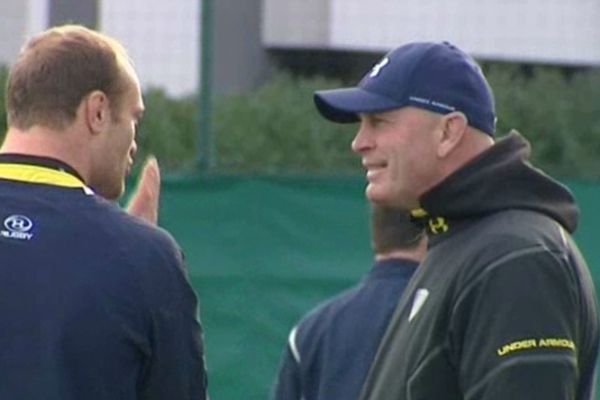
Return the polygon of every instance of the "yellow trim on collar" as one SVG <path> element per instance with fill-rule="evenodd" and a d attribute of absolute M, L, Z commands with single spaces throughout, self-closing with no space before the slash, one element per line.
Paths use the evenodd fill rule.
<path fill-rule="evenodd" d="M 422 218 L 428 216 L 428 215 L 427 211 L 422 208 L 411 209 L 410 214 L 415 218 Z"/>
<path fill-rule="evenodd" d="M 0 179 L 42 184 L 73 188 L 77 188 L 88 189 L 80 179 L 69 173 L 50 168 L 32 165 L 22 164 L 0 163 Z"/>

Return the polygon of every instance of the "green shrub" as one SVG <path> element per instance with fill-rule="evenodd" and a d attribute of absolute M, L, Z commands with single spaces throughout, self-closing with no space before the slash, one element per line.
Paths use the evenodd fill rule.
<path fill-rule="evenodd" d="M 350 152 L 350 143 L 356 126 L 339 125 L 330 123 L 319 116 L 313 104 L 312 97 L 314 90 L 337 86 L 340 82 L 328 81 L 322 78 L 308 79 L 296 79 L 286 74 L 279 74 L 266 85 L 251 93 L 219 99 L 215 105 L 214 122 L 214 131 L 219 169 L 230 171 L 247 172 L 312 172 L 336 173 L 358 170 L 359 164 L 358 158 Z"/>
<path fill-rule="evenodd" d="M 534 68 L 532 77 L 526 77 L 515 67 L 503 66 L 499 68 L 492 68 L 487 75 L 496 95 L 498 120 L 498 133 L 503 134 L 512 129 L 516 129 L 529 139 L 533 147 L 532 158 L 534 164 L 554 175 L 574 177 L 600 177 L 600 114 L 598 107 L 600 100 L 600 71 L 588 71 L 576 73 L 568 78 L 559 68 L 541 67 Z"/>
<path fill-rule="evenodd" d="M 315 90 L 342 86 L 341 82 L 323 78 L 298 78 L 286 73 L 278 73 L 265 85 L 250 93 L 216 98 L 212 119 L 217 171 L 241 173 L 315 173 L 334 174 L 360 171 L 359 158 L 350 151 L 350 143 L 357 128 L 356 124 L 344 125 L 330 123 L 319 116 L 313 104 L 312 95 Z M 526 75 L 520 67 L 507 64 L 486 64 L 486 74 L 495 92 L 498 115 L 498 135 L 502 136 L 514 127 L 532 142 L 534 164 L 554 175 L 566 177 L 600 178 L 600 70 L 586 70 L 567 74 L 560 68 L 532 66 Z M 185 173 L 193 171 L 197 165 L 198 145 L 196 129 L 196 98 L 170 99 L 162 90 L 150 89 L 144 95 L 147 111 L 141 126 L 138 141 L 139 161 L 148 153 L 156 154 L 165 172 Z M 0 115 L 2 133 L 5 129 L 4 95 Z M 7 72 L 5 68 L 0 68 L 0 83 L 4 89 Z"/>
<path fill-rule="evenodd" d="M 196 150 L 195 117 L 196 103 L 193 97 L 178 99 L 171 99 L 161 89 L 149 89 L 144 95 L 144 101 L 146 110 L 138 131 L 137 139 L 138 151 L 137 160 L 143 160 L 148 153 L 154 154 L 158 159 L 163 169 L 174 172 L 191 172 L 195 166 Z"/>

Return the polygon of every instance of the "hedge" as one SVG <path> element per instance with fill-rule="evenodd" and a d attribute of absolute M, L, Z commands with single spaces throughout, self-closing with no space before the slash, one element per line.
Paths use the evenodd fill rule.
<path fill-rule="evenodd" d="M 327 122 L 318 115 L 312 103 L 313 90 L 342 86 L 343 82 L 317 77 L 295 77 L 287 73 L 278 73 L 265 85 L 250 93 L 215 98 L 213 122 L 216 156 L 216 171 L 240 173 L 308 173 L 329 174 L 360 172 L 359 160 L 349 149 L 357 125 L 338 125 Z M 508 64 L 485 64 L 484 69 L 496 96 L 498 116 L 498 137 L 515 127 L 533 143 L 533 163 L 552 174 L 563 177 L 600 178 L 600 70 L 566 71 L 557 67 L 537 66 L 525 68 Z M 196 166 L 197 142 L 195 126 L 197 115 L 195 98 L 169 98 L 161 89 L 151 89 L 145 92 L 146 112 L 138 141 L 141 160 L 146 153 L 155 153 L 166 172 L 185 173 L 193 171 Z M 5 122 L 3 103 L 0 111 L 1 123 Z M 4 81 L 7 72 L 0 69 L 0 80 Z"/>
<path fill-rule="evenodd" d="M 498 132 L 506 132 L 510 129 L 515 128 L 525 135 L 532 143 L 534 164 L 554 175 L 566 177 L 599 178 L 600 171 L 600 70 L 595 69 L 567 73 L 562 69 L 547 67 L 536 67 L 528 74 L 524 74 L 518 67 L 505 66 L 492 68 L 487 75 L 496 95 L 498 120 Z"/>

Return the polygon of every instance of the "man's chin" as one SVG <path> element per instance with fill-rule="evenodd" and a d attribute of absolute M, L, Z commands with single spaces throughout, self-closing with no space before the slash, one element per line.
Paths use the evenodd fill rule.
<path fill-rule="evenodd" d="M 418 204 L 411 204 L 414 203 L 410 201 L 401 194 L 389 191 L 381 190 L 381 187 L 377 187 L 371 184 L 369 184 L 365 190 L 366 197 L 371 203 L 386 207 L 404 209 L 406 210 L 418 207 Z"/>
<path fill-rule="evenodd" d="M 375 204 L 382 205 L 388 205 L 391 199 L 390 198 L 391 196 L 383 191 L 379 190 L 376 186 L 372 184 L 368 184 L 365 190 L 366 198 L 371 202 Z"/>

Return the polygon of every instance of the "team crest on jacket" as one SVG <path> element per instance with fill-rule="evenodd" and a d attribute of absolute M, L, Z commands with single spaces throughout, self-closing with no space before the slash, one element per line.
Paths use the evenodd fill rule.
<path fill-rule="evenodd" d="M 410 311 L 409 318 L 409 322 L 413 320 L 413 319 L 421 309 L 427 299 L 429 295 L 429 290 L 423 288 L 419 288 L 415 293 L 413 302 L 412 307 Z"/>
<path fill-rule="evenodd" d="M 2 237 L 20 240 L 29 240 L 34 236 L 31 232 L 34 226 L 33 221 L 29 218 L 23 215 L 13 214 L 4 219 L 3 226 L 6 229 L 0 230 L 0 236 Z"/>

